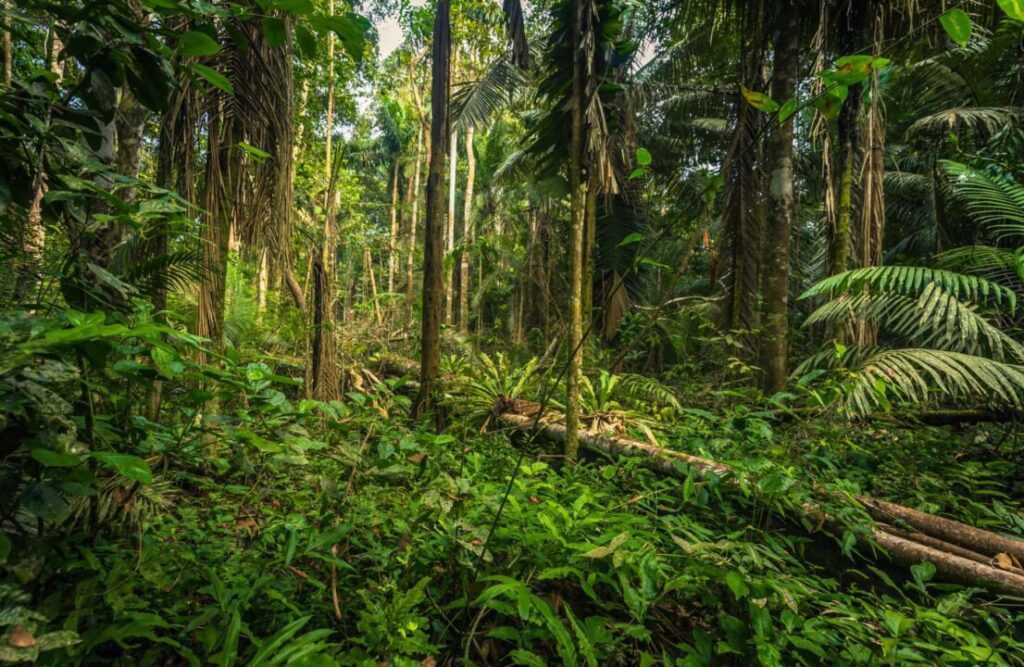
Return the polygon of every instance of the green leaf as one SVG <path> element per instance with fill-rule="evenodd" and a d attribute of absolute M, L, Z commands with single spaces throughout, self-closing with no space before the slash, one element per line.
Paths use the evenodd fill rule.
<path fill-rule="evenodd" d="M 646 166 L 650 165 L 652 161 L 652 157 L 649 151 L 642 147 L 636 148 L 636 160 L 638 164 L 642 166 Z"/>
<path fill-rule="evenodd" d="M 357 63 L 361 62 L 365 51 L 366 36 L 370 26 L 369 20 L 359 14 L 349 13 L 341 16 L 320 16 L 312 23 L 320 29 L 333 31 L 339 38 L 342 47 L 352 60 Z"/>
<path fill-rule="evenodd" d="M 230 81 L 222 74 L 211 67 L 197 63 L 191 63 L 190 68 L 194 73 L 202 78 L 215 87 L 232 96 L 234 95 L 234 88 Z"/>
<path fill-rule="evenodd" d="M 637 232 L 633 232 L 626 236 L 623 240 L 619 242 L 618 247 L 621 247 L 637 243 L 643 240 L 643 235 Z"/>
<path fill-rule="evenodd" d="M 272 5 L 273 9 L 283 10 L 296 15 L 307 15 L 312 13 L 314 9 L 311 0 L 276 0 Z"/>
<path fill-rule="evenodd" d="M 779 125 L 783 125 L 787 120 L 795 114 L 798 108 L 797 101 L 795 98 L 791 98 L 784 103 L 778 114 L 778 121 Z"/>
<path fill-rule="evenodd" d="M 304 25 L 299 24 L 295 29 L 295 38 L 300 50 L 305 57 L 311 59 L 315 58 L 317 54 L 317 44 L 314 36 L 310 30 Z"/>
<path fill-rule="evenodd" d="M 1007 15 L 1009 18 L 1019 21 L 1024 22 L 1024 0 L 997 0 L 999 5 Z"/>
<path fill-rule="evenodd" d="M 763 93 L 752 91 L 744 86 L 741 86 L 742 95 L 751 106 L 760 111 L 767 113 L 773 113 L 779 109 L 780 105 L 767 95 Z"/>
<path fill-rule="evenodd" d="M 219 44 L 209 35 L 202 31 L 191 31 L 179 36 L 177 44 L 177 53 L 182 56 L 210 56 L 219 52 L 221 48 Z"/>
<path fill-rule="evenodd" d="M 31 450 L 31 457 L 46 467 L 71 467 L 76 465 L 80 462 L 80 457 L 74 454 L 59 453 L 51 450 L 41 448 Z"/>
<path fill-rule="evenodd" d="M 749 588 L 745 582 L 743 577 L 738 571 L 730 571 L 725 577 L 725 583 L 733 593 L 737 600 L 740 600 L 748 594 L 750 593 Z"/>
<path fill-rule="evenodd" d="M 848 95 L 848 87 L 838 84 L 834 84 L 814 100 L 813 105 L 818 111 L 827 118 L 832 119 L 837 117 Z"/>
<path fill-rule="evenodd" d="M 262 20 L 262 26 L 264 34 L 271 47 L 278 47 L 284 44 L 287 39 L 287 32 L 285 23 L 282 19 L 273 17 L 264 17 Z"/>
<path fill-rule="evenodd" d="M 184 370 L 184 365 L 172 350 L 159 347 L 155 347 L 151 349 L 150 355 L 162 375 L 171 380 Z"/>
<path fill-rule="evenodd" d="M 244 141 L 241 141 L 236 145 L 245 152 L 254 157 L 257 161 L 261 162 L 271 157 L 270 153 Z"/>
<path fill-rule="evenodd" d="M 152 482 L 152 472 L 146 462 L 141 458 L 136 456 L 111 452 L 93 452 L 92 457 L 114 470 L 120 475 L 147 485 Z"/>
<path fill-rule="evenodd" d="M 38 517 L 58 524 L 68 517 L 70 510 L 62 496 L 52 488 L 44 484 L 34 483 L 25 488 L 20 498 L 20 504 L 25 510 Z"/>
<path fill-rule="evenodd" d="M 631 172 L 627 180 L 633 180 L 642 177 L 647 173 L 646 169 L 642 167 L 638 167 Z"/>

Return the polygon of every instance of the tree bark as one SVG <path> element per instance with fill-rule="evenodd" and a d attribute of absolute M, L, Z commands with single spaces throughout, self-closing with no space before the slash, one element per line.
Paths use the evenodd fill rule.
<path fill-rule="evenodd" d="M 458 323 L 462 332 L 468 332 L 470 319 L 469 308 L 470 278 L 469 245 L 474 240 L 474 227 L 472 217 L 472 210 L 474 194 L 476 163 L 474 147 L 474 127 L 470 126 L 467 130 L 465 139 L 466 145 L 467 175 L 463 213 L 463 220 L 461 244 L 462 248 L 459 254 L 459 262 L 460 270 Z"/>
<path fill-rule="evenodd" d="M 405 329 L 411 328 L 414 297 L 414 272 L 416 249 L 416 238 L 418 223 L 420 185 L 423 151 L 424 130 L 421 126 L 417 139 L 416 161 L 412 186 L 410 194 L 412 204 L 409 225 L 407 231 L 405 297 Z"/>
<path fill-rule="evenodd" d="M 773 129 L 768 149 L 770 180 L 768 199 L 770 217 L 766 232 L 764 249 L 762 286 L 764 301 L 764 329 L 761 344 L 761 365 L 764 391 L 770 395 L 783 389 L 788 375 L 787 338 L 789 256 L 790 237 L 794 206 L 793 159 L 794 119 L 792 115 Z M 799 67 L 799 9 L 789 0 L 778 8 L 771 92 L 772 97 L 782 104 L 794 97 Z"/>
<path fill-rule="evenodd" d="M 389 240 L 388 257 L 387 291 L 393 294 L 395 287 L 395 280 L 398 256 L 398 241 L 399 227 L 398 223 L 399 193 L 399 156 L 395 155 L 392 173 Z"/>
<path fill-rule="evenodd" d="M 444 279 L 444 201 L 442 193 L 449 128 L 448 104 L 449 92 L 451 44 L 450 0 L 438 0 L 433 35 L 433 59 L 431 97 L 431 145 L 426 197 L 427 211 L 424 238 L 424 266 L 423 270 L 420 391 L 413 405 L 412 414 L 417 418 L 427 415 L 433 415 L 436 426 L 440 428 L 442 423 L 439 407 L 440 329 L 442 316 Z"/>
<path fill-rule="evenodd" d="M 584 176 L 585 127 L 584 122 L 584 107 L 586 102 L 587 50 L 585 35 L 585 6 L 588 0 L 572 0 L 572 37 L 573 73 L 570 106 L 571 110 L 571 131 L 569 165 L 571 198 L 570 205 L 569 271 L 570 277 L 568 352 L 566 411 L 567 436 L 565 440 L 563 455 L 571 462 L 578 456 L 579 392 L 582 362 L 583 326 L 583 281 L 586 274 L 584 250 L 587 194 Z"/>
<path fill-rule="evenodd" d="M 449 181 L 448 204 L 446 221 L 445 244 L 445 258 L 450 257 L 454 250 L 454 244 L 456 205 L 458 138 L 458 130 L 453 128 L 450 133 L 449 142 Z M 453 323 L 454 273 L 454 266 L 449 266 L 446 261 L 445 274 L 445 322 L 450 325 Z"/>
<path fill-rule="evenodd" d="M 325 215 L 322 244 L 318 260 L 314 261 L 311 357 L 310 394 L 317 400 L 326 401 L 338 400 L 340 393 L 335 327 L 335 307 L 336 249 L 337 243 L 335 226 L 336 204 L 336 183 L 337 171 L 332 154 L 332 140 L 334 121 L 334 98 L 335 82 L 334 55 L 335 49 L 333 32 L 328 33 L 328 80 L 325 131 Z M 329 2 L 329 13 L 333 15 L 334 1 Z"/>

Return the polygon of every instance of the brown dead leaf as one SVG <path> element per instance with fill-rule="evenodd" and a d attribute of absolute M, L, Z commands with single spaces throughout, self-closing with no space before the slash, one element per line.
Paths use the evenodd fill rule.
<path fill-rule="evenodd" d="M 423 452 L 407 456 L 407 461 L 414 463 L 420 463 L 428 457 L 430 453 L 424 452 Z"/>
<path fill-rule="evenodd" d="M 420 667 L 436 667 L 437 663 L 436 659 L 432 656 L 428 656 L 421 661 Z"/>
<path fill-rule="evenodd" d="M 36 645 L 37 641 L 31 632 L 27 630 L 24 626 L 19 624 L 15 626 L 8 638 L 8 644 L 15 648 L 30 648 Z"/>
<path fill-rule="evenodd" d="M 1014 563 L 1012 557 L 1006 553 L 998 553 L 992 560 L 993 565 L 1001 569 L 1008 570 L 1014 568 Z"/>
<path fill-rule="evenodd" d="M 252 517 L 246 517 L 236 521 L 235 528 L 236 532 L 246 532 L 251 536 L 256 534 L 258 531 L 258 524 Z"/>
<path fill-rule="evenodd" d="M 123 501 L 126 496 L 126 490 L 122 487 L 116 487 L 112 493 L 112 497 L 115 502 L 120 503 Z"/>
<path fill-rule="evenodd" d="M 528 498 L 528 502 L 531 504 L 536 505 L 540 503 L 541 502 L 538 496 L 533 495 Z"/>

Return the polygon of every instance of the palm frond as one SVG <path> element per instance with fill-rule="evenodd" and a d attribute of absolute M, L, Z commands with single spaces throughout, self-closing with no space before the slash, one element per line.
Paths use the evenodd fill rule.
<path fill-rule="evenodd" d="M 896 293 L 876 293 L 862 292 L 851 297 L 843 296 L 823 304 L 806 320 L 805 325 L 848 323 L 865 320 L 910 342 L 913 346 L 973 354 L 984 354 L 994 359 L 1024 362 L 1024 347 L 986 319 L 973 305 L 962 302 L 934 283 L 928 283 L 917 297 Z"/>
<path fill-rule="evenodd" d="M 881 266 L 853 269 L 822 280 L 804 293 L 802 299 L 817 296 L 836 296 L 840 294 L 851 294 L 867 290 L 873 293 L 897 293 L 907 295 L 919 294 L 928 284 L 933 283 L 955 298 L 980 303 L 992 304 L 1005 308 L 1010 315 L 1016 312 L 1016 295 L 1014 291 L 998 284 L 977 276 L 962 274 L 947 270 L 915 266 Z"/>
<path fill-rule="evenodd" d="M 470 126 L 481 127 L 485 126 L 497 111 L 510 105 L 514 94 L 525 86 L 526 80 L 523 74 L 513 63 L 511 54 L 505 54 L 494 60 L 481 78 L 474 82 L 465 84 L 453 92 L 451 100 L 452 119 L 462 128 Z"/>
<path fill-rule="evenodd" d="M 967 165 L 949 161 L 941 161 L 942 166 L 953 181 L 953 193 L 964 200 L 968 210 L 976 220 L 1002 236 L 1024 236 L 1024 186 L 1009 180 L 997 180 Z"/>

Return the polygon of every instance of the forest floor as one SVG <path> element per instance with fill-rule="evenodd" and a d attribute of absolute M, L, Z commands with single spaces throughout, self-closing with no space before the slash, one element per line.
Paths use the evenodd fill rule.
<path fill-rule="evenodd" d="M 83 636 L 74 654 L 144 664 L 480 664 L 695 665 L 718 664 L 1024 664 L 1024 600 L 939 581 L 928 563 L 906 569 L 887 565 L 855 527 L 864 517 L 850 506 L 829 510 L 851 525 L 842 535 L 828 535 L 801 523 L 796 509 L 814 484 L 845 493 L 867 493 L 1024 538 L 1024 448 L 1012 425 L 986 425 L 959 429 L 824 421 L 779 423 L 772 413 L 738 405 L 689 410 L 653 427 L 661 445 L 736 465 L 738 485 L 692 475 L 683 481 L 663 477 L 632 460 L 590 455 L 578 465 L 564 466 L 551 450 L 504 429 L 481 429 L 481 421 L 459 416 L 443 436 L 406 421 L 408 402 L 392 381 L 349 393 L 343 405 L 288 400 L 286 378 L 252 373 L 248 421 L 208 425 L 208 437 L 196 441 L 203 465 L 170 465 L 153 485 L 107 489 L 113 510 L 102 518 L 124 522 L 122 530 L 61 541 L 62 566 L 45 577 L 52 602 L 49 615 Z M 240 441 L 256 446 L 257 456 L 238 455 Z"/>

